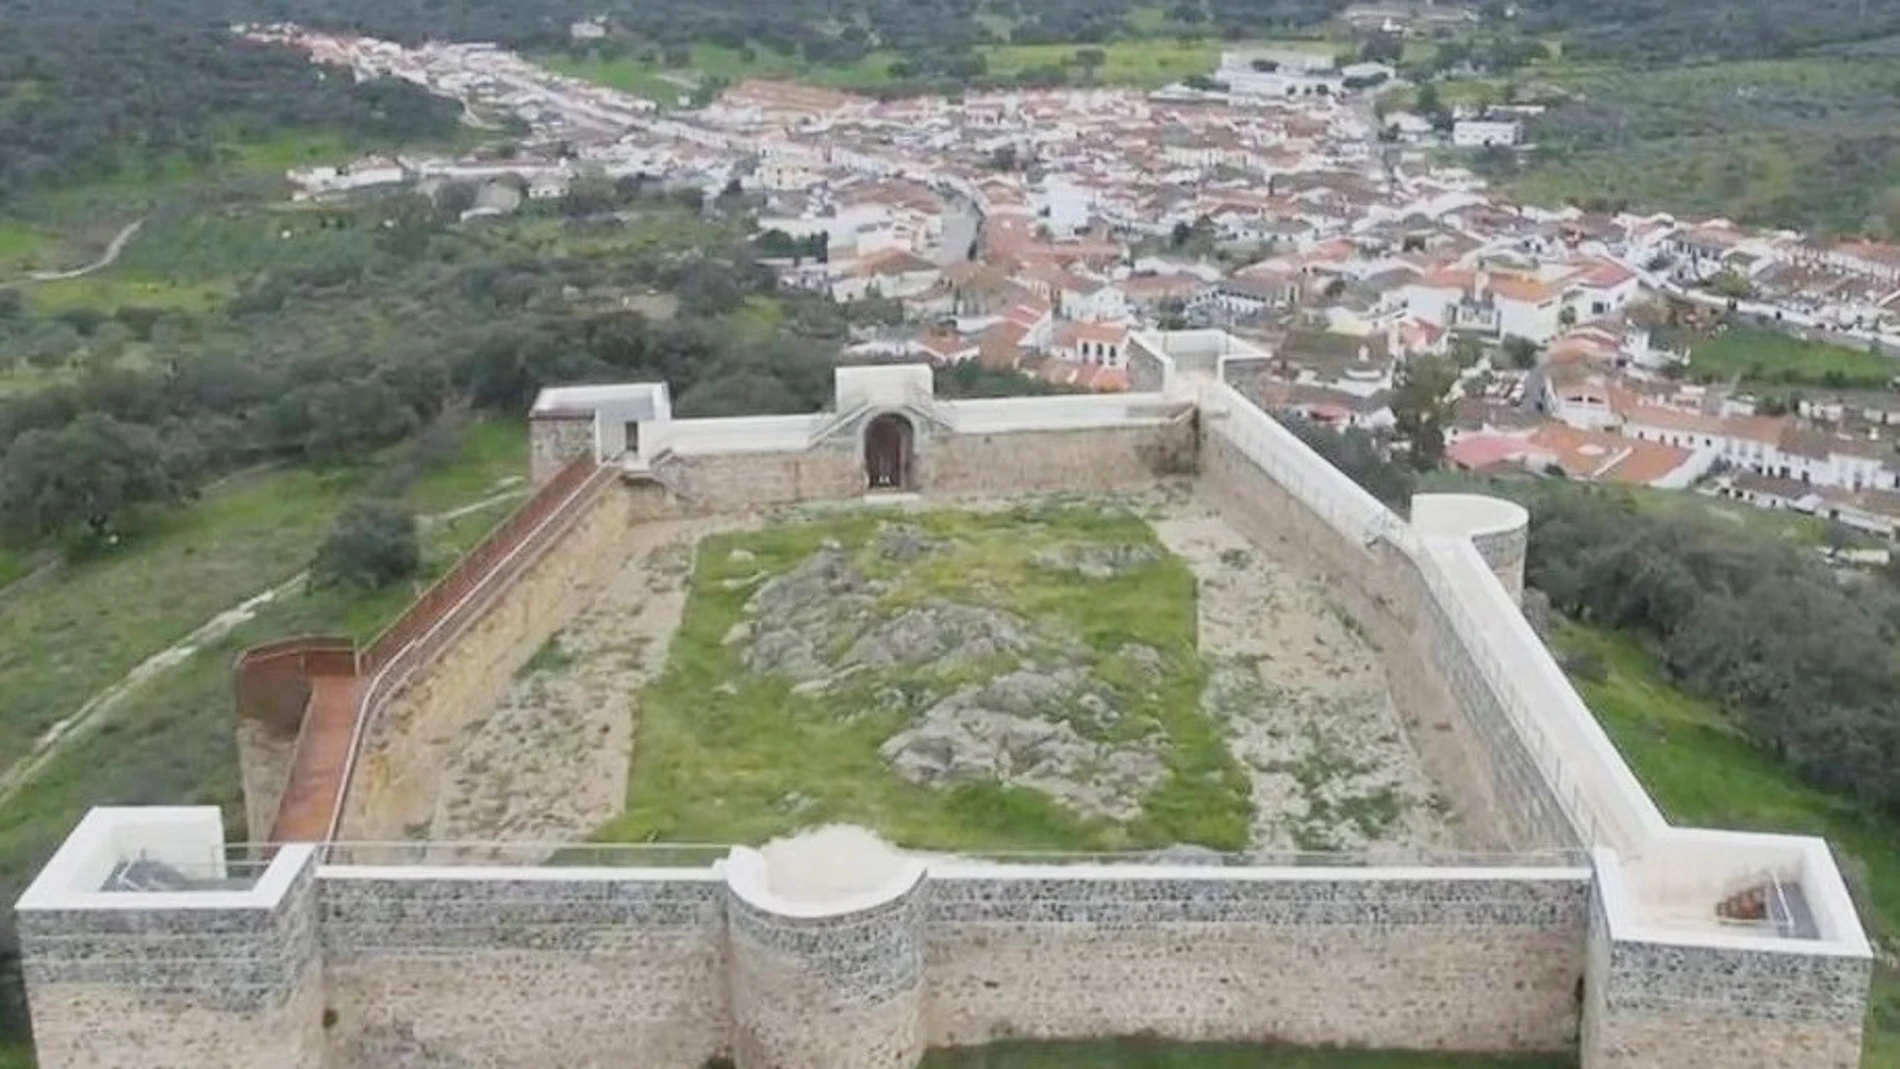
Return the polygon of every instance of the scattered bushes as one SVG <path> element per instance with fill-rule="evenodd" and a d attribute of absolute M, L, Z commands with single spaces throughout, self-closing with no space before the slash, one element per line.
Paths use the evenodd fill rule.
<path fill-rule="evenodd" d="M 1808 780 L 1866 802 L 1900 811 L 1900 781 L 1891 774 L 1900 759 L 1900 593 L 1884 578 L 1839 579 L 1812 551 L 1710 519 L 1642 511 L 1628 495 L 1602 489 L 1545 485 L 1526 495 L 1533 513 L 1526 577 L 1561 611 L 1588 624 L 1642 634 L 1656 647 L 1666 669 L 1686 691 L 1717 701 L 1754 743 L 1788 762 Z"/>

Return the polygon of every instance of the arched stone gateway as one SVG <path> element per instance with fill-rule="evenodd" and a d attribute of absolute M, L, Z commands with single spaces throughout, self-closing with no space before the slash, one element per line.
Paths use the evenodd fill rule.
<path fill-rule="evenodd" d="M 912 489 L 914 446 L 914 427 L 908 418 L 895 413 L 886 413 L 874 417 L 867 426 L 864 439 L 865 461 L 868 489 L 872 491 L 903 491 Z"/>

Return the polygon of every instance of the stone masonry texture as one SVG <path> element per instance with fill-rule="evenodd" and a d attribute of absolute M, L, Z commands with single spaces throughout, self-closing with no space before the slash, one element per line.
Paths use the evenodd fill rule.
<path fill-rule="evenodd" d="M 728 906 L 735 1062 L 742 1069 L 908 1069 L 921 1057 L 924 1047 L 925 887 L 921 882 L 892 901 L 838 916 L 795 918 L 767 913 L 733 895 Z"/>
<path fill-rule="evenodd" d="M 195 1069 L 321 1069 L 324 1047 L 321 1034 L 321 964 L 315 929 L 316 883 L 313 864 L 302 871 L 275 908 L 32 911 L 19 914 L 23 959 L 41 1069 L 108 1069 L 178 1065 Z"/>
<path fill-rule="evenodd" d="M 592 416 L 544 416 L 530 419 L 530 478 L 532 485 L 539 486 L 574 459 L 591 453 L 594 449 L 594 422 Z"/>
<path fill-rule="evenodd" d="M 1587 1069 L 1849 1069 L 1858 1053 L 1867 964 L 1812 955 L 1694 949 L 1610 938 L 1582 867 L 1434 877 L 1414 870 L 1209 870 L 1206 875 L 1065 876 L 948 868 L 892 902 L 825 920 L 773 916 L 735 899 L 716 870 L 411 873 L 330 868 L 304 875 L 274 909 L 36 911 L 21 920 L 25 964 L 44 1069 L 189 1066 L 193 1069 L 498 1069 L 601 1066 L 694 1069 L 728 1056 L 742 1069 L 903 1069 L 925 1045 L 981 1043 L 1004 1036 L 1086 1037 L 1147 1031 L 1166 1037 L 1489 1050 L 1580 1050 Z M 1118 428 L 965 435 L 923 417 L 915 421 L 918 488 L 927 496 L 1100 490 L 1145 483 L 1158 471 L 1198 470 L 1201 491 L 1253 542 L 1329 576 L 1335 597 L 1381 652 L 1412 737 L 1472 841 L 1504 850 L 1574 849 L 1579 839 L 1461 637 L 1402 551 L 1340 536 L 1203 419 L 1161 420 Z M 623 559 L 632 525 L 657 516 L 860 496 L 866 488 L 859 431 L 847 421 L 805 451 L 672 457 L 653 482 L 613 486 L 440 657 L 378 715 L 345 818 L 345 839 L 397 839 L 433 811 L 442 744 L 495 699 L 501 685 Z M 535 470 L 558 467 L 592 427 L 536 421 Z M 1479 548 L 1501 576 L 1522 560 L 1521 535 Z"/>
<path fill-rule="evenodd" d="M 444 1065 L 479 1067 L 630 1065 L 695 1069 L 727 1049 L 729 1017 L 724 946 L 724 886 L 704 872 L 679 878 L 469 879 L 338 879 L 325 882 L 321 921 L 333 1045 L 341 1066 L 380 1067 L 403 1045 Z"/>
<path fill-rule="evenodd" d="M 1182 1040 L 1229 1040 L 1483 1050 L 1562 1050 L 1574 1043 L 1588 906 L 1587 878 L 1508 878 L 1491 880 L 1323 879 L 1000 880 L 948 878 L 930 883 L 930 1043 L 967 1046 L 1007 1036 L 1076 1037 L 1147 1032 Z"/>
<path fill-rule="evenodd" d="M 1728 1069 L 1747 1066 L 1768 1069 L 1852 1069 L 1859 1065 L 1870 962 L 1826 955 L 1697 947 L 1617 940 L 1609 934 L 1600 898 L 1593 894 L 1582 1062 L 1585 1069 Z"/>

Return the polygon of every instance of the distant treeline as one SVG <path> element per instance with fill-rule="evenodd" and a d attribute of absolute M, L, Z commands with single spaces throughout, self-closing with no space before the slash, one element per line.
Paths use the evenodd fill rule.
<path fill-rule="evenodd" d="M 29 8 L 24 17 L 7 17 L 18 1 L 0 6 L 0 206 L 37 192 L 103 180 L 140 180 L 218 164 L 223 151 L 290 131 L 331 130 L 355 139 L 392 143 L 443 136 L 454 129 L 459 109 L 411 84 L 389 80 L 363 84 L 319 70 L 291 50 L 245 43 L 201 19 L 164 22 L 139 11 L 76 19 L 60 5 Z"/>

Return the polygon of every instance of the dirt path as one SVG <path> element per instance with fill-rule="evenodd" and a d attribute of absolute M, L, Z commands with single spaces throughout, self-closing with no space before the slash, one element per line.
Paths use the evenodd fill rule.
<path fill-rule="evenodd" d="M 1229 747 L 1250 777 L 1255 811 L 1251 838 L 1255 849 L 1314 851 L 1402 849 L 1453 845 L 1443 806 L 1406 735 L 1376 651 L 1313 576 L 1266 555 L 1201 502 L 1187 501 L 1171 505 L 1151 520 L 1162 543 L 1189 563 L 1199 579 L 1199 644 L 1210 673 L 1201 704 L 1225 729 Z"/>
<path fill-rule="evenodd" d="M 572 841 L 585 838 L 624 807 L 640 690 L 663 671 L 671 640 L 684 611 L 695 546 L 705 535 L 751 523 L 740 516 L 643 525 L 625 565 L 603 591 L 527 663 L 492 712 L 469 727 L 448 757 L 444 786 L 426 837 L 434 841 L 500 843 Z"/>
<path fill-rule="evenodd" d="M 129 697 L 165 671 L 181 663 L 208 644 L 216 642 L 250 620 L 269 603 L 300 590 L 308 574 L 302 572 L 215 615 L 176 642 L 145 659 L 117 681 L 92 696 L 76 710 L 44 732 L 27 755 L 0 773 L 0 806 L 13 798 L 67 747 L 92 733 L 106 717 Z M 420 518 L 423 527 L 450 521 L 525 495 L 526 489 L 506 490 L 461 507 Z"/>
<path fill-rule="evenodd" d="M 144 220 L 140 219 L 125 226 L 112 238 L 102 256 L 91 263 L 78 268 L 63 270 L 34 272 L 11 283 L 0 284 L 0 288 L 11 286 L 68 280 L 83 277 L 110 266 L 119 258 L 124 249 L 142 228 Z"/>

